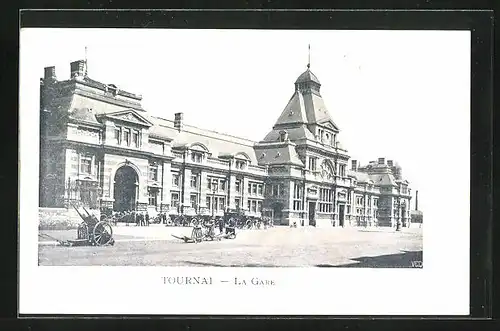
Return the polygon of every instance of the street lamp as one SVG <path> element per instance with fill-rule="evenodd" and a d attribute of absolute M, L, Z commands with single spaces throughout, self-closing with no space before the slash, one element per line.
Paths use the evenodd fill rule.
<path fill-rule="evenodd" d="M 398 184 L 398 188 L 397 205 L 397 216 L 396 231 L 401 231 L 400 214 L 400 187 Z"/>

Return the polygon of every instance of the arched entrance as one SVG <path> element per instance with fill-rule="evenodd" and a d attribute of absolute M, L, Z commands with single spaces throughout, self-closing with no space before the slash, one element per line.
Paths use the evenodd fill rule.
<path fill-rule="evenodd" d="M 137 188 L 138 176 L 136 172 L 132 167 L 128 166 L 121 166 L 116 172 L 114 179 L 114 210 L 116 211 L 135 210 L 135 206 L 137 198 Z"/>

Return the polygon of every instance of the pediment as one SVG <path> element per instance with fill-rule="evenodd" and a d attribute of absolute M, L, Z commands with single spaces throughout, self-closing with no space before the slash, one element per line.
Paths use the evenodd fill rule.
<path fill-rule="evenodd" d="M 338 131 L 339 130 L 338 128 L 333 121 L 329 120 L 326 121 L 320 124 L 326 128 L 330 129 L 334 131 Z"/>
<path fill-rule="evenodd" d="M 125 122 L 141 126 L 150 127 L 154 125 L 144 117 L 133 110 L 124 110 L 126 111 L 121 111 L 112 113 L 104 114 L 103 116 L 110 120 L 119 121 Z"/>

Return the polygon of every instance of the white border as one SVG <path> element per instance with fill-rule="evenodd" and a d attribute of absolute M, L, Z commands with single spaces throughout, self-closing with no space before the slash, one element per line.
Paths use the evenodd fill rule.
<path fill-rule="evenodd" d="M 20 244 L 19 314 L 183 314 L 348 315 L 469 315 L 469 150 L 470 114 L 456 114 L 460 121 L 454 119 L 447 125 L 461 125 L 462 136 L 452 137 L 460 149 L 449 149 L 446 156 L 452 163 L 452 169 L 448 168 L 445 174 L 428 172 L 429 182 L 426 191 L 441 190 L 447 195 L 446 203 L 437 201 L 425 209 L 424 269 L 392 269 L 286 268 L 282 269 L 244 268 L 174 268 L 152 267 L 38 267 L 38 232 L 37 228 L 38 210 L 38 141 L 39 81 L 41 68 L 31 66 L 30 58 L 41 51 L 24 44 L 21 31 L 20 46 Z M 271 288 L 239 287 L 221 284 L 210 286 L 183 286 L 163 285 L 161 276 L 196 275 L 230 279 L 236 276 L 247 278 L 254 276 L 276 280 L 277 285 Z M 91 294 L 100 293 L 105 300 L 97 299 Z M 436 132 L 433 138 L 439 139 L 441 132 Z"/>

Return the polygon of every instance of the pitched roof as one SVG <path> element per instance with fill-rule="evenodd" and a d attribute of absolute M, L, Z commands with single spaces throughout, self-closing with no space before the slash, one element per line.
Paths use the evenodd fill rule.
<path fill-rule="evenodd" d="M 299 83 L 312 81 L 318 84 L 320 84 L 320 83 L 317 77 L 311 72 L 309 68 L 307 70 L 300 75 L 297 79 L 295 83 Z"/>
<path fill-rule="evenodd" d="M 280 129 L 274 129 L 267 134 L 263 141 L 266 142 L 275 142 L 279 140 L 280 135 L 280 131 L 287 131 L 289 140 L 295 141 L 303 139 L 307 139 L 314 140 L 315 138 L 306 125 L 302 125 L 294 128 Z"/>
<path fill-rule="evenodd" d="M 275 124 L 275 126 L 279 126 L 288 124 L 293 123 L 307 123 L 307 117 L 305 111 L 304 99 L 303 95 L 299 91 L 295 91 L 295 92 L 290 99 L 288 103 L 282 112 Z"/>
<path fill-rule="evenodd" d="M 94 113 L 88 108 L 76 108 L 78 109 L 73 109 L 69 114 L 69 118 L 76 121 L 95 125 L 101 125 L 101 123 L 97 121 L 97 120 Z"/>
<path fill-rule="evenodd" d="M 338 127 L 332 119 L 330 114 L 326 106 L 322 97 L 316 94 L 312 93 L 304 94 L 304 100 L 305 112 L 307 116 L 308 123 L 313 124 L 311 123 L 325 124 L 329 122 L 335 127 L 333 128 L 338 130 Z"/>
<path fill-rule="evenodd" d="M 197 143 L 205 146 L 212 155 L 214 157 L 233 155 L 240 153 L 244 153 L 249 156 L 251 164 L 258 164 L 253 146 L 256 142 L 245 139 L 209 130 L 200 129 L 200 128 L 184 124 L 181 131 L 175 129 L 174 122 L 163 118 L 150 116 L 149 119 L 154 125 L 150 130 L 150 135 L 159 137 L 163 137 L 173 139 L 172 145 L 177 146 L 190 146 Z"/>
<path fill-rule="evenodd" d="M 255 146 L 255 151 L 257 158 L 258 164 L 263 166 L 267 165 L 271 166 L 281 164 L 291 164 L 299 166 L 304 166 L 303 162 L 300 159 L 295 149 L 295 145 L 288 142 L 280 142 L 278 143 L 274 143 L 260 144 Z"/>

